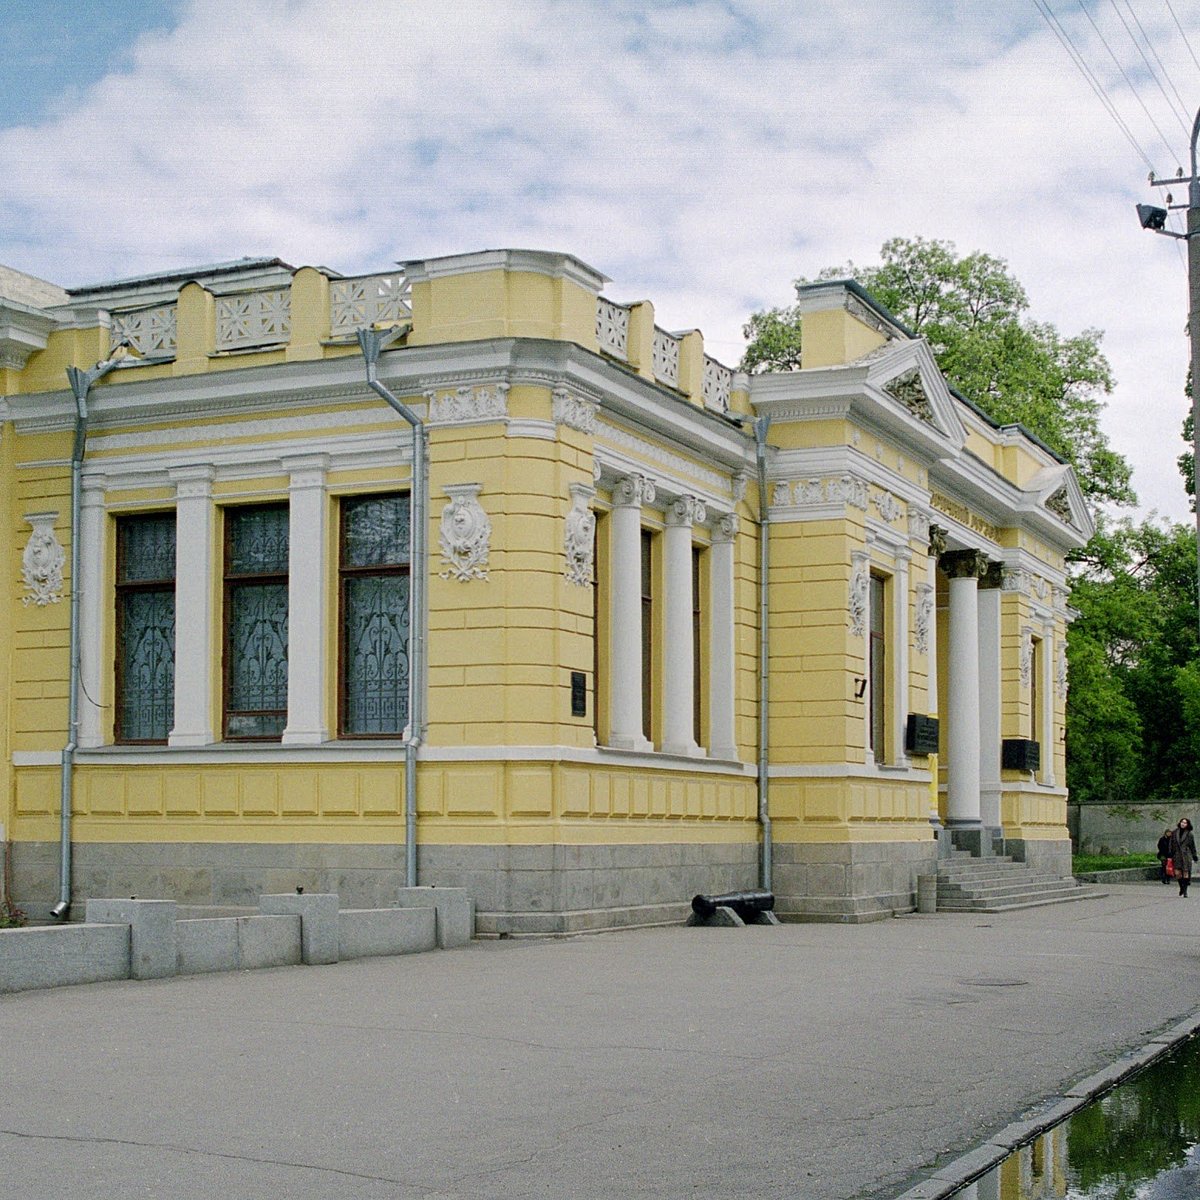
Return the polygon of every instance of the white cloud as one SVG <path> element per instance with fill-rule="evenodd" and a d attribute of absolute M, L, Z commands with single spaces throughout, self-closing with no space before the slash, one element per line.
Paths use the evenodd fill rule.
<path fill-rule="evenodd" d="M 1115 444 L 1136 463 L 1142 501 L 1183 519 L 1187 509 L 1173 469 L 1186 358 L 1184 289 L 1174 249 L 1138 230 L 1131 204 L 1148 197 L 1142 166 L 1031 7 L 938 0 L 844 4 L 731 0 L 649 5 L 635 0 L 532 0 L 519 4 L 362 1 L 353 8 L 316 2 L 194 0 L 173 29 L 141 38 L 131 63 L 35 127 L 0 130 L 0 260 L 66 284 L 258 252 L 359 271 L 398 259 L 510 244 L 570 250 L 613 277 L 614 297 L 653 299 L 664 326 L 702 328 L 720 358 L 736 361 L 748 308 L 790 299 L 792 278 L 850 259 L 869 263 L 887 236 L 922 234 L 1005 257 L 1028 288 L 1036 315 L 1069 333 L 1099 325 L 1120 383 L 1106 423 Z M 1144 22 L 1174 78 L 1194 86 L 1197 71 L 1165 11 Z M 1142 139 L 1156 140 L 1109 64 L 1104 78 Z M 1076 12 L 1070 28 L 1098 67 L 1105 53 Z M 1200 45 L 1200 3 L 1176 0 L 1175 8 Z"/>

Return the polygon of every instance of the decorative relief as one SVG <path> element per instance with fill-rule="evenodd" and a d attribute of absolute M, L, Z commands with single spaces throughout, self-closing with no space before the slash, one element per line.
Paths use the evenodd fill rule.
<path fill-rule="evenodd" d="M 440 546 L 445 570 L 441 572 L 441 578 L 467 582 L 473 579 L 488 579 L 487 562 L 490 548 L 491 522 L 477 500 L 481 484 L 444 485 L 443 491 L 451 499 L 442 512 L 440 526 Z"/>
<path fill-rule="evenodd" d="M 703 365 L 702 394 L 705 406 L 723 413 L 729 410 L 732 377 L 733 371 L 714 359 L 705 356 Z"/>
<path fill-rule="evenodd" d="M 629 308 L 618 305 L 600 296 L 597 300 L 596 335 L 600 351 L 627 361 Z"/>
<path fill-rule="evenodd" d="M 771 507 L 784 507 L 788 506 L 811 507 L 829 504 L 847 504 L 864 511 L 868 509 L 869 488 L 865 481 L 851 475 L 845 475 L 835 478 L 813 478 L 796 481 L 780 481 L 773 486 Z"/>
<path fill-rule="evenodd" d="M 917 590 L 914 633 L 914 648 L 918 654 L 925 655 L 929 654 L 930 638 L 934 617 L 934 587 L 929 584 L 920 584 Z"/>
<path fill-rule="evenodd" d="M 592 583 L 596 518 L 589 505 L 595 496 L 595 489 L 584 484 L 572 483 L 569 486 L 572 502 L 565 519 L 565 552 L 567 564 L 566 578 L 570 583 L 583 587 L 590 587 Z"/>
<path fill-rule="evenodd" d="M 1047 509 L 1065 523 L 1073 525 L 1073 520 L 1067 490 L 1064 484 L 1046 499 L 1045 505 Z"/>
<path fill-rule="evenodd" d="M 946 514 L 965 526 L 995 541 L 999 540 L 999 529 L 972 512 L 968 507 L 941 494 L 934 492 L 930 501 L 932 507 Z"/>
<path fill-rule="evenodd" d="M 361 327 L 393 324 L 412 319 L 410 284 L 403 272 L 354 278 L 330 280 L 331 333 L 335 336 L 352 334 Z"/>
<path fill-rule="evenodd" d="M 494 387 L 480 387 L 460 386 L 452 392 L 427 391 L 425 395 L 428 402 L 429 422 L 434 423 L 472 423 L 507 419 L 508 414 L 507 399 L 509 384 L 499 381 Z"/>
<path fill-rule="evenodd" d="M 672 387 L 678 387 L 680 341 L 656 326 L 654 332 L 652 354 L 653 371 L 656 380 Z"/>
<path fill-rule="evenodd" d="M 1060 640 L 1058 647 L 1055 678 L 1055 688 L 1058 699 L 1066 701 L 1068 694 L 1068 665 L 1067 650 L 1065 642 Z"/>
<path fill-rule="evenodd" d="M 553 389 L 552 398 L 552 416 L 556 425 L 564 425 L 590 435 L 595 433 L 596 425 L 596 416 L 599 406 L 596 401 L 577 395 L 562 387 Z"/>
<path fill-rule="evenodd" d="M 690 526 L 703 523 L 706 519 L 706 508 L 704 503 L 695 496 L 687 495 L 682 495 L 670 502 L 666 510 L 666 524 L 673 526 Z"/>
<path fill-rule="evenodd" d="M 176 305 L 172 303 L 123 312 L 111 312 L 110 341 L 110 350 L 115 350 L 125 342 L 142 357 L 173 357 L 176 352 Z"/>
<path fill-rule="evenodd" d="M 907 514 L 909 536 L 920 541 L 929 541 L 931 527 L 929 515 L 911 504 Z"/>
<path fill-rule="evenodd" d="M 278 344 L 290 339 L 290 287 L 261 290 L 216 298 L 216 346 L 219 351 Z"/>
<path fill-rule="evenodd" d="M 931 523 L 928 528 L 928 553 L 931 557 L 939 558 L 946 552 L 948 541 L 948 531 L 941 526 Z"/>
<path fill-rule="evenodd" d="M 21 598 L 24 606 L 32 604 L 41 607 L 60 602 L 62 596 L 65 553 L 54 532 L 54 524 L 59 516 L 57 512 L 29 514 L 26 519 L 33 528 L 22 555 L 22 580 L 29 594 Z"/>
<path fill-rule="evenodd" d="M 909 412 L 919 419 L 932 424 L 934 420 L 934 413 L 924 388 L 918 368 L 914 367 L 886 383 L 884 391 L 903 406 Z"/>
<path fill-rule="evenodd" d="M 614 506 L 635 506 L 639 507 L 653 503 L 656 493 L 655 483 L 644 476 L 634 474 L 619 479 L 612 490 L 612 502 Z"/>
<path fill-rule="evenodd" d="M 852 557 L 853 565 L 849 588 L 848 611 L 851 634 L 856 637 L 863 637 L 865 633 L 869 595 L 869 558 L 866 552 L 855 552 Z"/>
<path fill-rule="evenodd" d="M 1029 572 L 1023 568 L 1015 567 L 1009 567 L 1004 570 L 1002 581 L 1002 590 L 1008 592 L 1027 593 L 1029 589 L 1031 576 Z"/>
<path fill-rule="evenodd" d="M 899 518 L 904 511 L 903 505 L 899 502 L 893 494 L 885 490 L 875 494 L 872 502 L 882 518 L 886 523 L 891 524 Z"/>
<path fill-rule="evenodd" d="M 1020 655 L 1019 659 L 1020 681 L 1022 688 L 1028 688 L 1031 684 L 1033 656 L 1033 636 L 1031 627 L 1023 625 L 1021 633 Z"/>

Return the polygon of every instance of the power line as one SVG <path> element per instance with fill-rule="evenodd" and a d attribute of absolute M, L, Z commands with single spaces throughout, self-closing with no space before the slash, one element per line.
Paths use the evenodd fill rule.
<path fill-rule="evenodd" d="M 1198 59 L 1182 26 L 1173 8 L 1170 0 L 1165 0 L 1166 6 L 1171 15 L 1187 49 L 1199 71 L 1200 69 L 1200 59 Z"/>
<path fill-rule="evenodd" d="M 1140 106 L 1161 140 L 1169 156 L 1171 152 L 1170 143 L 1146 105 L 1137 89 L 1091 14 L 1082 0 L 1077 0 L 1077 4 L 1091 25 L 1102 44 L 1109 54 L 1133 96 Z"/>
<path fill-rule="evenodd" d="M 1190 137 L 1190 131 L 1181 113 L 1186 113 L 1186 107 L 1173 83 L 1171 85 L 1178 101 L 1178 108 L 1173 104 L 1149 59 L 1117 5 L 1116 0 L 1109 1 L 1142 59 L 1161 94 L 1182 128 L 1185 138 Z M 1129 0 L 1125 0 L 1125 5 L 1138 28 L 1146 45 L 1154 55 L 1164 78 L 1171 82 L 1165 67 L 1146 34 L 1131 5 Z"/>
<path fill-rule="evenodd" d="M 1049 0 L 1032 0 L 1035 6 L 1048 26 L 1058 39 L 1089 86 L 1136 153 L 1153 173 L 1154 169 L 1153 163 L 1117 110 L 1103 86 L 1088 66 L 1068 33 L 1049 6 Z"/>

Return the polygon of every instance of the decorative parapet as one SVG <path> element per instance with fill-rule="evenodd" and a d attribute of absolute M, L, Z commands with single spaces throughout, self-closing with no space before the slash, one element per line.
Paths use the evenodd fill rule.
<path fill-rule="evenodd" d="M 27 514 L 26 519 L 32 531 L 22 554 L 22 580 L 28 594 L 22 597 L 22 604 L 26 606 L 31 604 L 41 607 L 57 603 L 62 599 L 65 553 L 54 532 L 54 525 L 58 517 L 57 511 Z"/>
<path fill-rule="evenodd" d="M 222 351 L 277 346 L 288 342 L 291 335 L 290 288 L 275 288 L 216 297 L 216 351 Z"/>
<path fill-rule="evenodd" d="M 653 370 L 656 381 L 674 388 L 679 386 L 680 340 L 656 326 L 654 330 L 653 350 L 652 354 Z"/>
<path fill-rule="evenodd" d="M 110 351 L 116 350 L 121 344 L 127 344 L 140 356 L 146 358 L 171 358 L 175 356 L 177 345 L 177 307 L 175 302 L 110 313 Z"/>
<path fill-rule="evenodd" d="M 411 284 L 403 271 L 393 273 L 334 279 L 330 280 L 330 334 L 334 338 L 353 335 L 360 327 L 392 325 L 412 320 L 411 297 Z"/>
<path fill-rule="evenodd" d="M 600 351 L 628 362 L 628 342 L 630 307 L 616 304 L 602 297 L 597 297 L 596 336 Z"/>
<path fill-rule="evenodd" d="M 714 359 L 706 355 L 704 359 L 702 391 L 703 402 L 706 407 L 721 413 L 729 412 L 733 371 Z"/>

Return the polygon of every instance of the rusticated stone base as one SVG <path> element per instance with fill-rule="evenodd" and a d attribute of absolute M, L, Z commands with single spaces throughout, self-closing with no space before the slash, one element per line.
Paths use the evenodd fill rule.
<path fill-rule="evenodd" d="M 840 922 L 857 924 L 915 910 L 917 876 L 936 872 L 937 844 L 931 835 L 928 841 L 893 843 L 777 843 L 774 847 L 773 889 L 776 895 L 776 914 L 785 921 Z"/>
<path fill-rule="evenodd" d="M 1006 838 L 1004 844 L 1005 852 L 1018 861 L 1023 861 L 1038 872 L 1061 877 L 1069 877 L 1072 873 L 1072 846 L 1069 839 L 1053 840 Z"/>

